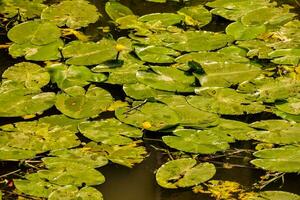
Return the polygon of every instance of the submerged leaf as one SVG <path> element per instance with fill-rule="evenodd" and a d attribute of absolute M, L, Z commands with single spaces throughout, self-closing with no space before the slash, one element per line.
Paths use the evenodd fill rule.
<path fill-rule="evenodd" d="M 213 177 L 216 172 L 214 165 L 209 163 L 203 163 L 197 164 L 196 160 L 189 158 L 179 159 L 170 161 L 161 166 L 158 170 L 156 174 L 156 179 L 158 184 L 163 187 L 173 189 L 180 187 L 190 187 L 204 182 L 208 180 Z"/>

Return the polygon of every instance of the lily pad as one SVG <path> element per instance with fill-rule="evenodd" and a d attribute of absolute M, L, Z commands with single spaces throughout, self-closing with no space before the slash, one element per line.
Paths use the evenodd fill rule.
<path fill-rule="evenodd" d="M 69 67 L 63 64 L 53 64 L 49 66 L 47 66 L 47 69 L 51 76 L 51 82 L 57 84 L 59 88 L 64 90 L 65 89 L 69 87 L 76 86 L 80 86 L 82 87 L 87 85 L 91 83 L 92 82 L 103 82 L 107 79 L 106 75 L 105 75 L 101 73 L 94 73 L 90 71 L 90 69 L 84 66 L 69 66 Z"/>
<path fill-rule="evenodd" d="M 58 4 L 47 7 L 49 8 L 44 9 L 41 15 L 42 20 L 47 20 L 51 21 L 55 23 L 59 26 L 67 26 L 75 29 L 88 26 L 91 23 L 95 23 L 99 18 L 100 14 L 95 6 L 90 4 L 86 1 L 82 0 L 78 1 L 74 1 L 66 0 Z"/>
<path fill-rule="evenodd" d="M 173 63 L 174 61 L 174 57 L 181 55 L 176 51 L 172 49 L 164 47 L 156 46 L 150 46 L 142 47 L 136 46 L 135 49 L 135 51 L 139 58 L 143 61 L 153 63 Z"/>
<path fill-rule="evenodd" d="M 192 92 L 194 91 L 194 87 L 193 85 L 195 81 L 195 77 L 190 75 L 187 75 L 186 72 L 180 70 L 175 68 L 168 67 L 152 66 L 151 69 L 155 72 L 142 71 L 138 71 L 136 75 L 138 81 L 155 89 L 168 91 L 179 92 Z"/>
<path fill-rule="evenodd" d="M 158 103 L 150 103 L 152 102 L 143 103 L 139 104 L 137 101 L 133 108 L 118 108 L 115 112 L 116 117 L 121 121 L 127 124 L 133 125 L 133 126 L 141 128 L 144 128 L 148 130 L 155 131 L 168 128 L 177 125 L 179 122 L 179 118 L 175 111 L 174 111 L 164 104 Z M 150 125 L 149 127 L 145 127 L 142 125 L 146 122 L 151 124 Z M 132 109 L 135 107 L 136 105 L 136 109 Z"/>
<path fill-rule="evenodd" d="M 54 184 L 63 186 L 68 185 L 72 185 L 80 187 L 83 183 L 84 184 L 88 186 L 94 185 L 98 185 L 104 183 L 105 179 L 103 175 L 98 171 L 94 169 L 87 166 L 81 164 L 73 163 L 72 164 L 67 166 L 62 163 L 60 164 L 62 165 L 57 165 L 56 167 L 49 169 L 43 170 L 39 170 L 37 173 L 40 178 Z"/>
<path fill-rule="evenodd" d="M 48 182 L 42 179 L 35 173 L 31 174 L 24 175 L 26 179 L 14 179 L 14 184 L 17 190 L 25 194 L 30 195 L 37 197 L 42 197 L 47 198 L 51 192 L 52 192 L 58 188 L 60 187 L 56 185 Z"/>
<path fill-rule="evenodd" d="M 103 200 L 103 195 L 96 189 L 92 187 L 84 187 L 79 190 L 77 187 L 70 185 L 66 185 L 68 186 L 61 187 L 55 190 L 49 195 L 48 199 L 51 200 L 58 200 L 62 199 L 69 200 L 79 199 L 84 200 L 91 200 L 89 199 L 98 200 Z"/>
<path fill-rule="evenodd" d="M 227 140 L 228 139 L 223 137 L 223 133 L 219 136 L 217 131 L 209 131 L 203 130 L 205 131 L 190 129 L 179 129 L 172 132 L 176 135 L 174 136 L 163 136 L 162 138 L 164 142 L 165 143 L 172 148 L 174 148 L 178 150 L 192 153 L 209 154 L 215 153 L 215 152 L 219 151 L 223 151 L 229 148 L 229 145 Z"/>
<path fill-rule="evenodd" d="M 56 97 L 55 93 L 49 92 L 40 93 L 40 90 L 35 89 L 31 88 L 32 89 L 25 88 L 23 84 L 18 82 L 11 81 L 7 81 L 1 84 L 0 91 L 0 104 L 1 102 L 0 115 L 2 117 L 14 117 L 39 114 L 50 108 L 54 105 Z"/>
<path fill-rule="evenodd" d="M 64 44 L 64 42 L 60 39 L 54 42 L 53 42 L 46 45 L 34 45 L 29 43 L 19 44 L 15 43 L 10 46 L 9 49 L 9 54 L 13 57 L 15 58 L 25 56 L 26 61 L 27 60 L 38 61 L 43 61 L 56 60 L 61 58 L 61 54 L 59 50 L 59 49 L 63 48 Z"/>
<path fill-rule="evenodd" d="M 129 138 L 138 138 L 142 137 L 142 133 L 141 130 L 131 126 L 124 124 L 119 121 L 115 119 L 107 119 L 105 120 L 88 122 L 84 122 L 79 125 L 79 129 L 82 134 L 88 138 L 96 142 L 100 142 L 104 144 L 113 145 L 123 145 L 132 143 L 132 140 Z"/>
<path fill-rule="evenodd" d="M 50 22 L 44 21 L 37 20 L 33 21 L 30 21 L 19 24 L 15 26 L 11 29 L 10 30 L 7 35 L 10 40 L 18 44 L 22 44 L 27 43 L 34 45 L 46 45 L 52 43 L 56 41 L 60 38 L 61 34 L 61 32 L 59 28 L 54 24 Z"/>
<path fill-rule="evenodd" d="M 288 78 L 279 78 L 275 79 L 271 78 L 259 78 L 257 79 L 253 79 L 255 80 L 245 82 L 239 85 L 238 90 L 239 92 L 251 94 L 251 98 L 270 103 L 271 102 L 273 102 L 277 100 L 281 100 L 294 96 L 299 93 L 300 89 L 300 83 L 299 81 Z"/>
<path fill-rule="evenodd" d="M 74 65 L 94 65 L 99 64 L 112 59 L 116 59 L 117 51 L 115 47 L 115 41 L 114 41 L 107 39 L 103 39 L 96 43 L 92 42 L 88 42 L 76 41 L 71 42 L 63 48 L 62 53 L 65 58 L 68 58 L 66 62 L 67 64 Z"/>
<path fill-rule="evenodd" d="M 283 200 L 281 199 L 290 200 L 299 200 L 300 196 L 289 192 L 281 191 L 263 191 L 265 192 L 261 192 L 257 193 L 257 197 L 255 194 L 255 197 L 250 197 L 250 199 L 248 200 Z"/>
<path fill-rule="evenodd" d="M 254 102 L 247 99 L 248 95 L 239 93 L 234 90 L 229 88 L 208 87 L 206 88 L 200 88 L 196 90 L 197 96 L 188 96 L 187 99 L 188 103 L 197 108 L 204 111 L 216 113 L 226 115 L 238 115 L 256 113 L 262 112 L 266 107 L 260 102 Z"/>
<path fill-rule="evenodd" d="M 258 158 L 251 161 L 251 163 L 258 167 L 265 169 L 265 170 L 283 172 L 294 172 L 299 173 L 300 171 L 300 147 L 292 146 L 283 146 L 285 147 L 271 149 L 267 149 L 259 151 L 254 153 L 254 156 L 258 157 Z"/>
<path fill-rule="evenodd" d="M 249 40 L 254 39 L 261 34 L 267 31 L 265 25 L 261 25 L 249 26 L 243 25 L 241 22 L 237 21 L 238 22 L 234 22 L 227 26 L 226 31 L 226 32 L 228 35 L 232 35 L 236 40 Z"/>
<path fill-rule="evenodd" d="M 193 6 L 181 8 L 177 13 L 184 16 L 184 22 L 188 25 L 200 27 L 202 27 L 206 25 L 212 20 L 212 16 L 210 12 L 203 6 L 201 5 L 196 5 L 198 6 Z"/>
<path fill-rule="evenodd" d="M 161 26 L 166 26 L 164 27 L 170 26 L 176 24 L 178 24 L 185 18 L 181 15 L 180 15 L 173 13 L 152 13 L 143 16 L 138 19 L 140 21 L 148 23 L 154 25 L 152 24 L 157 24 Z"/>
<path fill-rule="evenodd" d="M 158 170 L 156 174 L 156 179 L 158 184 L 163 187 L 173 189 L 180 187 L 190 187 L 204 182 L 208 180 L 213 177 L 216 172 L 214 165 L 209 163 L 203 163 L 197 164 L 196 160 L 189 158 L 179 159 L 170 161 L 161 166 Z"/>
<path fill-rule="evenodd" d="M 21 62 L 10 67 L 2 74 L 2 78 L 8 80 L 16 81 L 22 83 L 23 83 L 26 88 L 35 88 L 33 87 L 41 88 L 49 83 L 50 79 L 50 76 L 46 70 L 38 65 L 33 63 L 23 62 Z"/>
<path fill-rule="evenodd" d="M 108 163 L 108 161 L 103 152 L 93 152 L 91 148 L 86 147 L 82 147 L 82 148 L 71 149 L 67 150 L 68 149 L 57 150 L 51 151 L 50 155 L 56 157 L 46 157 L 42 159 L 43 163 L 49 168 L 54 168 L 63 164 L 66 165 L 71 165 L 74 163 L 85 165 L 92 168 L 96 168 L 104 166 Z"/>
<path fill-rule="evenodd" d="M 124 17 L 128 15 L 133 15 L 133 13 L 129 8 L 118 2 L 117 2 L 110 1 L 105 4 L 105 10 L 108 15 L 111 19 L 115 21 L 119 18 Z"/>
<path fill-rule="evenodd" d="M 231 63 L 226 61 L 222 63 L 214 62 L 208 63 L 210 62 L 205 62 L 201 63 L 201 67 L 202 67 L 205 73 L 206 74 L 200 74 L 194 73 L 194 74 L 198 79 L 203 87 L 228 87 L 240 84 L 248 80 L 251 80 L 257 77 L 262 73 L 261 66 L 257 64 L 245 63 Z"/>
<path fill-rule="evenodd" d="M 173 110 L 176 112 L 180 119 L 179 121 L 180 125 L 189 127 L 193 127 L 202 128 L 212 126 L 217 124 L 219 119 L 218 115 L 211 113 L 199 110 L 191 106 L 186 100 L 184 96 L 178 95 L 157 95 L 156 99 L 166 104 Z"/>
<path fill-rule="evenodd" d="M 44 0 L 7 0 L 5 1 L 1 1 L 2 5 L 0 5 L 0 13 L 6 17 L 7 18 L 12 18 L 20 14 L 22 20 L 26 20 L 38 17 L 40 16 L 43 9 L 47 7 L 45 6 L 47 5 L 43 4 Z"/>
<path fill-rule="evenodd" d="M 82 118 L 95 117 L 102 112 L 106 111 L 110 104 L 112 103 L 113 99 L 109 92 L 101 88 L 96 87 L 91 85 L 86 92 L 83 88 L 79 86 L 75 86 L 67 88 L 63 93 L 57 95 L 57 99 L 55 105 L 62 113 L 72 118 L 78 119 Z"/>

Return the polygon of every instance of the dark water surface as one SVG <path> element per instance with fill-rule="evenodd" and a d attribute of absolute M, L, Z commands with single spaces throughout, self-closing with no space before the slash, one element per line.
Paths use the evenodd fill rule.
<path fill-rule="evenodd" d="M 162 152 L 154 149 L 152 145 L 158 147 L 163 146 L 158 137 L 154 135 L 156 133 L 147 133 L 146 137 L 151 139 L 145 139 L 145 144 L 150 155 L 140 164 L 131 169 L 122 166 L 111 164 L 100 169 L 106 178 L 106 183 L 96 187 L 103 193 L 105 200 L 208 200 L 213 199 L 207 195 L 195 194 L 189 189 L 185 189 L 169 190 L 161 188 L 155 181 L 155 170 L 159 168 L 167 160 L 168 156 Z M 262 170 L 246 167 L 235 167 L 231 169 L 225 169 L 221 165 L 217 165 L 217 172 L 214 179 L 235 181 L 244 186 L 249 187 L 260 179 L 258 178 L 266 173 Z M 180 8 L 182 4 L 171 2 L 167 4 L 161 4 L 146 2 L 143 0 L 122 0 L 121 2 L 132 9 L 135 14 L 142 15 L 155 12 L 174 12 Z M 295 174 L 284 175 L 284 184 L 281 179 L 267 186 L 264 190 L 282 190 L 300 194 L 300 176 Z M 84 32 L 88 34 L 93 35 L 96 40 L 103 37 L 95 27 L 111 25 L 108 18 L 105 14 L 104 5 L 106 1 L 102 0 L 91 0 L 91 2 L 97 6 L 105 19 L 84 29 Z M 21 59 L 12 59 L 8 54 L 7 50 L 0 50 L 0 73 L 2 74 L 5 69 L 15 63 L 23 60 Z M 206 30 L 222 31 L 229 22 L 221 18 L 217 18 L 217 24 L 213 22 L 205 27 Z M 11 162 L 0 163 L 0 176 L 8 172 L 18 169 L 18 164 Z M 252 155 L 245 155 L 245 157 L 228 159 L 222 158 L 217 161 L 222 162 L 234 163 L 242 165 L 249 161 L 244 159 L 245 158 Z M 115 97 L 123 99 L 124 95 L 120 92 L 122 87 L 116 86 L 111 86 L 110 89 Z M 15 118 L 10 119 L 0 118 L 0 124 L 4 124 L 22 120 L 23 119 Z M 120 36 L 126 35 L 126 33 L 119 32 L 116 30 L 112 30 L 112 34 L 116 38 Z M 44 115 L 48 115 L 59 112 L 53 108 L 51 111 L 47 111 Z M 0 43 L 7 41 L 5 35 L 0 34 Z M 237 144 L 239 148 L 245 149 L 249 148 L 249 144 L 241 145 Z M 105 118 L 111 116 L 111 112 L 101 115 Z M 191 4 L 207 1 L 192 1 Z M 287 1 L 293 3 L 297 6 L 296 1 Z M 299 13 L 299 6 L 295 11 Z"/>

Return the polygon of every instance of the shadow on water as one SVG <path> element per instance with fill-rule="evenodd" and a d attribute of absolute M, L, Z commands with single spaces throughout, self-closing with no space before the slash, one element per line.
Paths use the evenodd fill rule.
<path fill-rule="evenodd" d="M 161 142 L 145 140 L 145 145 L 148 149 L 149 155 L 143 162 L 132 169 L 113 164 L 107 165 L 99 170 L 105 175 L 106 179 L 105 183 L 97 187 L 104 195 L 106 200 L 196 200 L 213 200 L 207 195 L 195 194 L 189 189 L 185 189 L 167 190 L 160 187 L 155 180 L 155 171 L 167 160 L 168 156 L 159 151 L 154 149 L 152 145 L 159 147 L 163 145 Z M 238 167 L 227 169 L 220 165 L 217 165 L 217 172 L 214 179 L 223 180 L 235 181 L 246 187 L 251 187 L 258 179 L 266 173 L 261 170 L 250 168 Z M 146 2 L 143 0 L 122 0 L 121 2 L 132 9 L 135 14 L 140 15 L 156 12 L 175 12 L 183 5 L 173 2 L 166 4 L 161 4 Z M 276 181 L 266 187 L 265 190 L 282 190 L 300 194 L 299 187 L 299 175 L 295 174 L 289 174 L 285 176 L 284 185 L 281 180 Z M 111 25 L 107 15 L 105 14 L 104 7 L 106 1 L 89 0 L 97 6 L 103 15 L 104 20 L 85 28 L 85 32 L 98 38 L 102 37 L 95 27 Z M 22 60 L 16 59 L 12 59 L 8 54 L 7 50 L 0 50 L 0 73 L 2 74 L 6 68 Z M 217 23 L 212 23 L 203 28 L 206 30 L 221 31 L 226 27 L 229 22 L 220 17 L 216 17 Z M 0 175 L 18 169 L 18 164 L 13 162 L 0 162 Z M 125 97 L 121 87 L 117 85 L 103 86 L 111 92 L 116 99 L 124 99 Z M 2 117 L 0 124 L 10 123 L 22 120 L 21 118 L 6 119 Z M 220 162 L 238 163 L 239 164 L 246 161 L 241 160 L 222 158 Z M 45 116 L 58 113 L 57 109 L 53 109 L 42 114 Z M 113 116 L 113 113 L 108 112 L 101 115 L 102 118 L 108 118 Z M 122 36 L 122 33 L 112 29 L 112 34 L 116 37 Z M 147 137 L 159 139 L 158 135 L 152 136 L 156 133 L 148 133 Z M 2 33 L 0 39 L 1 43 L 8 40 Z M 191 2 L 192 5 L 201 2 L 207 2 L 204 0 L 195 0 Z M 237 147 L 246 149 L 250 147 L 247 143 Z M 241 119 L 241 121 L 252 121 L 257 116 L 251 116 L 251 119 Z M 299 11 L 299 7 L 295 10 Z"/>

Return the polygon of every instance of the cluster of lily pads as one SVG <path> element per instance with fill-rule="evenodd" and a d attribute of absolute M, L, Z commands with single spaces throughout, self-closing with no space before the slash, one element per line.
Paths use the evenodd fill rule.
<path fill-rule="evenodd" d="M 216 172 L 215 166 L 208 162 L 199 162 L 198 157 L 228 150 L 233 142 L 251 140 L 270 145 L 274 148 L 260 150 L 254 153 L 253 165 L 268 171 L 292 173 L 300 173 L 300 32 L 300 22 L 287 4 L 280 6 L 268 0 L 216 0 L 205 5 L 192 5 L 180 8 L 176 13 L 153 13 L 141 16 L 135 15 L 131 9 L 116 1 L 106 2 L 105 10 L 111 21 L 111 26 L 120 31 L 126 30 L 126 35 L 115 38 L 108 36 L 98 41 L 88 40 L 82 36 L 72 41 L 64 34 L 67 30 L 77 36 L 83 28 L 100 20 L 102 15 L 95 6 L 84 0 L 66 0 L 47 6 L 43 0 L 5 0 L 0 7 L 0 13 L 5 17 L 7 26 L 14 19 L 14 26 L 8 30 L 7 36 L 10 41 L 9 53 L 13 58 L 24 57 L 27 61 L 20 62 L 8 68 L 2 75 L 0 90 L 0 117 L 23 117 L 24 121 L 0 126 L 0 161 L 17 161 L 41 158 L 43 168 L 28 174 L 22 179 L 13 179 L 17 192 L 36 197 L 54 199 L 103 199 L 102 194 L 92 186 L 102 184 L 106 179 L 97 169 L 111 162 L 130 167 L 143 161 L 147 154 L 146 148 L 142 145 L 143 132 L 149 131 L 153 134 L 165 133 L 161 140 L 171 149 L 187 153 L 191 158 L 181 158 L 167 162 L 159 168 L 156 174 L 157 183 L 165 188 L 193 187 L 212 179 Z M 285 199 L 300 199 L 298 195 L 282 192 L 258 192 L 251 195 L 252 200 L 268 199 L 275 200 L 284 195 Z M 247 123 L 228 118 L 263 113 L 272 113 L 278 118 Z M 224 32 L 205 31 L 205 26 L 212 22 L 216 15 L 231 21 Z M 121 85 L 127 101 L 116 101 L 104 85 Z M 61 114 L 34 118 L 55 107 Z M 114 110 L 115 118 L 99 119 L 99 114 Z M 166 1 L 151 1 L 162 3 Z"/>

